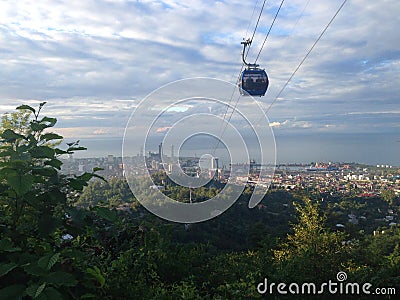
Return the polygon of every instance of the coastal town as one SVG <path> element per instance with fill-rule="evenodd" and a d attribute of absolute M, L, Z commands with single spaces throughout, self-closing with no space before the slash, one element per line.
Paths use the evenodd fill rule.
<path fill-rule="evenodd" d="M 259 185 L 269 186 L 272 190 L 277 189 L 296 191 L 300 190 L 315 191 L 323 194 L 368 197 L 372 197 L 380 195 L 382 191 L 391 191 L 396 195 L 400 195 L 400 167 L 382 164 L 373 166 L 354 163 L 326 162 L 312 162 L 308 164 L 279 164 L 275 166 L 261 166 L 252 160 L 248 164 L 218 167 L 218 160 L 213 159 L 209 164 L 206 174 L 209 178 L 225 183 L 229 178 L 232 169 L 240 167 L 249 170 L 248 176 L 238 176 L 234 179 L 240 184 Z M 94 158 L 76 158 L 70 157 L 64 160 L 63 173 L 78 174 L 85 172 L 90 172 L 95 168 L 102 168 L 99 174 L 107 178 L 124 176 L 125 172 L 129 169 L 130 174 L 144 175 L 144 160 L 149 174 L 164 172 L 168 174 L 175 172 L 177 168 L 177 162 L 161 162 L 156 155 L 150 155 L 144 158 L 138 157 L 125 158 L 124 161 L 133 162 L 124 166 L 122 157 L 116 157 L 110 154 L 106 157 Z M 180 166 L 185 173 L 194 176 L 204 175 L 204 168 L 200 174 L 199 164 L 201 165 L 200 158 L 193 157 L 180 159 Z M 260 179 L 260 173 L 263 168 L 268 168 L 268 175 Z M 269 171 L 273 168 L 274 172 Z"/>

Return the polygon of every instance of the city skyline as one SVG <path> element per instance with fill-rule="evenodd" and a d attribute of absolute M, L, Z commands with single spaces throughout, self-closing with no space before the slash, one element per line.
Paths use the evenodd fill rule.
<path fill-rule="evenodd" d="M 359 135 L 355 137 L 350 134 L 345 135 L 344 134 L 322 136 L 304 135 L 296 136 L 292 135 L 280 136 L 275 136 L 277 147 L 277 164 L 294 163 L 307 163 L 319 161 L 330 162 L 355 162 L 369 165 L 386 164 L 396 166 L 400 166 L 399 157 L 397 153 L 397 146 L 393 140 L 393 135 L 382 135 L 376 134 L 372 136 L 368 134 Z M 98 140 L 88 139 L 81 140 L 81 145 L 87 147 L 87 151 L 76 152 L 75 157 L 83 158 L 98 157 L 105 157 L 109 154 L 116 156 L 122 156 L 122 139 L 116 138 Z M 296 147 L 299 139 L 305 140 L 309 143 L 313 143 L 313 147 L 318 147 L 319 151 L 311 151 L 300 149 Z M 352 151 L 347 147 L 342 148 L 341 139 L 348 139 L 345 142 L 351 146 Z M 159 151 L 155 142 L 153 147 L 148 149 L 148 151 L 155 152 Z M 192 152 L 184 152 L 188 156 L 195 156 L 197 150 L 192 150 Z M 382 149 L 382 144 L 392 144 L 392 148 L 386 149 Z M 369 139 L 373 139 L 377 142 L 373 146 L 369 145 Z M 66 139 L 66 142 L 71 142 L 75 139 Z M 138 145 L 136 153 L 140 153 L 140 148 Z M 175 152 L 177 152 L 177 147 L 175 147 Z"/>
<path fill-rule="evenodd" d="M 399 168 L 387 165 L 368 166 L 351 163 L 327 162 L 322 162 L 307 166 L 303 165 L 277 165 L 269 177 L 260 178 L 261 169 L 269 166 L 262 166 L 253 161 L 249 162 L 248 171 L 241 175 L 235 174 L 234 168 L 247 168 L 243 165 L 235 166 L 231 169 L 225 166 L 217 166 L 218 163 L 201 162 L 201 158 L 188 157 L 181 160 L 186 175 L 204 180 L 205 186 L 212 179 L 220 183 L 227 183 L 228 178 L 238 185 L 246 184 L 250 186 L 263 186 L 271 189 L 298 190 L 305 190 L 314 189 L 323 194 L 334 196 L 353 194 L 358 197 L 374 197 L 381 194 L 385 190 L 389 189 L 399 194 L 399 183 L 400 175 L 398 175 Z M 149 174 L 164 173 L 169 177 L 169 185 L 180 185 L 174 180 L 179 180 L 180 176 L 174 160 L 167 159 L 162 164 L 158 153 L 149 153 L 146 157 L 146 167 L 141 164 L 132 164 L 133 160 L 142 160 L 138 157 L 123 158 L 110 155 L 103 158 L 87 158 L 75 159 L 71 157 L 64 161 L 62 172 L 73 174 L 78 174 L 101 166 L 100 174 L 108 178 L 129 178 L 129 174 L 142 179 L 146 168 Z M 160 185 L 154 185 L 155 188 L 165 189 L 168 184 L 168 180 Z M 193 190 L 204 185 L 192 186 Z"/>

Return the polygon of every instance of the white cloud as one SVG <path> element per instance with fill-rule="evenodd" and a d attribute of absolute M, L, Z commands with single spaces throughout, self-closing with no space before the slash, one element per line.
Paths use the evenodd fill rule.
<path fill-rule="evenodd" d="M 270 123 L 269 126 L 272 127 L 279 129 L 283 129 L 281 128 L 288 129 L 298 128 L 307 129 L 313 127 L 313 126 L 312 122 L 308 121 L 301 120 L 297 120 L 295 117 L 293 120 L 286 120 L 282 122 L 275 121 Z"/>
<path fill-rule="evenodd" d="M 277 127 L 281 126 L 281 123 L 279 122 L 273 122 L 268 125 L 271 127 Z"/>
<path fill-rule="evenodd" d="M 172 127 L 170 126 L 166 126 L 164 127 L 160 127 L 156 129 L 156 133 L 163 133 L 167 131 Z"/>
<path fill-rule="evenodd" d="M 241 42 L 251 21 L 247 36 L 251 34 L 257 15 L 250 20 L 255 1 L 180 1 L 174 0 L 122 1 L 22 1 L 2 1 L 0 5 L 0 113 L 24 103 L 35 105 L 47 99 L 46 114 L 56 116 L 67 135 L 93 136 L 94 132 L 119 135 L 137 102 L 150 92 L 168 82 L 188 77 L 207 76 L 234 82 L 241 65 Z M 372 1 L 353 0 L 348 2 L 314 50 L 268 113 L 269 117 L 274 120 L 269 126 L 281 130 L 325 130 L 335 131 L 354 130 L 368 132 L 374 123 L 381 130 L 392 130 L 396 115 L 400 93 L 400 32 L 398 28 L 398 0 Z M 258 61 L 269 73 L 270 85 L 267 95 L 261 99 L 265 108 L 269 106 L 336 10 L 342 1 L 311 1 L 305 9 L 305 1 L 295 0 L 285 3 Z M 253 60 L 256 56 L 280 1 L 269 1 L 260 22 L 248 59 Z M 102 128 L 119 128 L 115 131 L 98 131 Z"/>
<path fill-rule="evenodd" d="M 288 120 L 286 120 L 282 122 L 274 121 L 275 122 L 270 122 L 269 126 L 272 127 L 282 127 L 286 125 L 290 124 L 290 121 Z"/>

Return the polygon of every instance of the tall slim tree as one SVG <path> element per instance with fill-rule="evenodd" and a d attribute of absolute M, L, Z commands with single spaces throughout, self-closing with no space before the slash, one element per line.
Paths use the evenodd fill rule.
<path fill-rule="evenodd" d="M 298 223 L 293 226 L 293 233 L 288 235 L 286 241 L 282 242 L 274 253 L 275 261 L 282 278 L 298 282 L 320 282 L 331 279 L 335 279 L 337 272 L 345 268 L 347 248 L 344 234 L 340 232 L 331 232 L 325 226 L 325 217 L 320 214 L 318 205 L 307 198 L 303 198 L 303 203 L 294 203 L 298 216 Z"/>

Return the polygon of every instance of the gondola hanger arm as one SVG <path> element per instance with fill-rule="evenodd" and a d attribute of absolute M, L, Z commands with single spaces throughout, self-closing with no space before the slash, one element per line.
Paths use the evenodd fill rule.
<path fill-rule="evenodd" d="M 241 42 L 242 46 L 243 44 L 242 59 L 243 63 L 245 64 L 247 68 L 252 69 L 254 69 L 258 67 L 260 65 L 256 64 L 251 64 L 246 62 L 245 57 L 246 47 L 251 45 L 252 41 L 251 39 L 247 39 Z"/>

